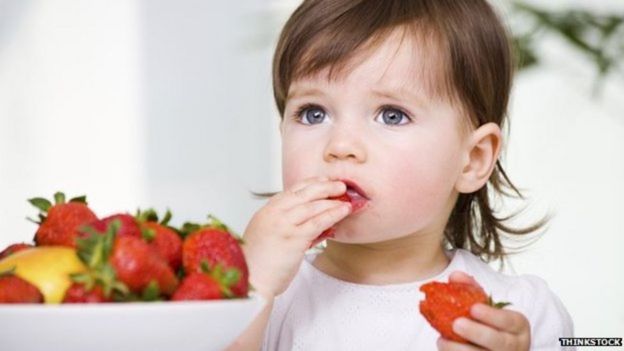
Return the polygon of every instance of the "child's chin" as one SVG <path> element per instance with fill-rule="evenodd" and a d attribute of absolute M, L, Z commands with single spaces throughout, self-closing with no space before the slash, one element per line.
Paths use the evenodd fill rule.
<path fill-rule="evenodd" d="M 375 242 L 375 241 L 357 234 L 338 228 L 335 233 L 333 237 L 327 239 L 328 241 L 332 241 L 337 242 L 343 244 L 365 244 Z"/>

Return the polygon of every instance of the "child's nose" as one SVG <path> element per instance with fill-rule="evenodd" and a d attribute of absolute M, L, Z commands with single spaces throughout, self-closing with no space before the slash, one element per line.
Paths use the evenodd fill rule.
<path fill-rule="evenodd" d="M 324 160 L 327 162 L 331 162 L 337 160 L 351 160 L 357 163 L 361 163 L 366 161 L 367 154 L 363 140 L 355 131 L 351 130 L 351 131 L 344 129 L 339 130 L 336 128 L 332 133 L 324 151 Z"/>

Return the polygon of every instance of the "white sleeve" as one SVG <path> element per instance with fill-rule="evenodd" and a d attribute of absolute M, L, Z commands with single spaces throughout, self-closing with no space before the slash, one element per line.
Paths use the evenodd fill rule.
<path fill-rule="evenodd" d="M 511 305 L 507 308 L 523 313 L 529 321 L 531 330 L 531 351 L 570 350 L 574 350 L 571 348 L 564 348 L 560 346 L 559 337 L 573 337 L 573 321 L 567 310 L 561 301 L 551 290 L 546 282 L 540 277 L 533 275 L 522 275 L 517 277 L 517 282 L 513 287 L 510 293 L 511 300 L 518 301 L 518 306 Z"/>

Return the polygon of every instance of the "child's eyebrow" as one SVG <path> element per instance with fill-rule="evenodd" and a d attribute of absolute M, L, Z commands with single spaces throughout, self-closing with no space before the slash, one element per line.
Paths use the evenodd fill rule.
<path fill-rule="evenodd" d="M 424 97 L 420 94 L 413 91 L 402 88 L 403 89 L 391 89 L 387 90 L 379 89 L 375 89 L 371 90 L 372 94 L 379 97 L 389 98 L 394 100 L 403 101 L 409 101 L 414 103 L 420 106 L 424 105 L 425 101 Z"/>
<path fill-rule="evenodd" d="M 286 100 L 289 100 L 295 97 L 314 96 L 320 96 L 324 95 L 324 93 L 321 89 L 315 88 L 294 88 L 289 91 Z"/>

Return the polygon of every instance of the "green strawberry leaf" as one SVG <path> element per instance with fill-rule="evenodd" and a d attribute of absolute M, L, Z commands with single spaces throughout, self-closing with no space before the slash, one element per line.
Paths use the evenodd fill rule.
<path fill-rule="evenodd" d="M 122 223 L 117 218 L 109 224 L 105 233 L 101 233 L 89 226 L 85 226 L 80 229 L 88 234 L 88 236 L 84 238 L 80 238 L 76 239 L 77 253 L 79 258 L 90 268 L 98 268 L 105 264 L 112 251 L 115 238 L 118 231 Z"/>
<path fill-rule="evenodd" d="M 234 285 L 237 284 L 240 279 L 241 274 L 240 274 L 239 270 L 234 268 L 230 268 L 223 274 L 223 278 L 222 280 L 225 285 L 229 287 Z"/>
<path fill-rule="evenodd" d="M 48 200 L 44 198 L 30 198 L 32 199 L 28 199 L 28 202 L 41 211 L 45 213 L 52 207 L 52 203 Z"/>
<path fill-rule="evenodd" d="M 494 302 L 491 295 L 489 295 L 488 298 L 487 304 L 492 307 L 499 309 L 501 309 L 508 305 L 512 305 L 511 304 L 510 302 Z"/>
<path fill-rule="evenodd" d="M 168 224 L 172 217 L 172 213 L 171 213 L 170 209 L 167 209 L 167 210 L 164 217 L 160 223 L 161 224 L 165 226 L 168 226 Z"/>
<path fill-rule="evenodd" d="M 505 307 L 509 305 L 511 305 L 511 303 L 509 302 L 498 302 L 494 304 L 493 307 L 500 309 Z"/>
<path fill-rule="evenodd" d="M 86 195 L 82 195 L 82 196 L 75 197 L 69 200 L 69 202 L 82 203 L 86 205 L 87 203 L 86 199 Z"/>
<path fill-rule="evenodd" d="M 91 291 L 93 288 L 95 284 L 95 278 L 91 273 L 87 272 L 82 272 L 84 273 L 76 273 L 70 274 L 70 279 L 74 282 L 83 285 L 87 291 Z"/>
<path fill-rule="evenodd" d="M 224 231 L 230 232 L 229 228 L 222 222 L 217 218 L 211 214 L 209 214 L 208 217 L 209 222 L 207 226 L 212 228 L 226 230 Z"/>
<path fill-rule="evenodd" d="M 149 284 L 146 286 L 141 295 L 141 300 L 146 302 L 159 300 L 160 295 L 160 291 L 159 286 L 156 280 L 151 280 Z"/>
<path fill-rule="evenodd" d="M 185 238 L 194 232 L 202 228 L 202 226 L 196 223 L 189 222 L 185 222 L 182 226 L 178 231 L 181 237 Z"/>
<path fill-rule="evenodd" d="M 137 214 L 135 217 L 141 222 L 158 222 L 158 215 L 156 211 L 151 208 L 146 210 L 142 211 L 139 209 L 137 210 Z"/>

